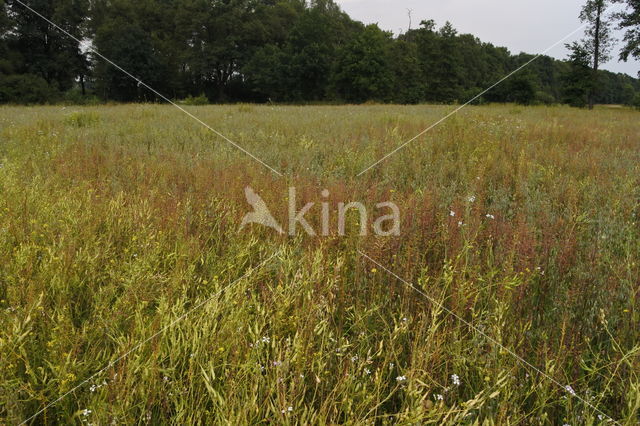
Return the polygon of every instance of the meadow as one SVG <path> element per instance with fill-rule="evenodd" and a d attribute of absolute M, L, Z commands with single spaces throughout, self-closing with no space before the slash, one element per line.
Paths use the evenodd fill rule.
<path fill-rule="evenodd" d="M 562 107 L 469 106 L 360 177 L 359 172 L 454 109 L 450 106 L 188 106 L 184 107 L 283 174 L 279 176 L 169 105 L 0 107 L 0 424 L 352 424 L 585 425 L 640 424 L 640 111 L 599 107 L 595 112 Z M 338 202 L 396 202 L 401 212 L 400 236 L 359 236 L 359 216 L 350 213 L 345 235 L 282 235 L 258 224 L 238 230 L 248 207 L 243 189 L 248 185 L 258 192 L 281 222 L 287 217 L 287 188 L 296 187 L 299 205 L 318 201 L 326 188 L 332 210 Z M 306 217 L 319 229 L 319 207 Z"/>

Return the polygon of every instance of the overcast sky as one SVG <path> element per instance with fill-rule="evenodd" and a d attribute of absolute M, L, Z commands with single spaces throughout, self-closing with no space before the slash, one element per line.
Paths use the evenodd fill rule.
<path fill-rule="evenodd" d="M 408 9 L 412 10 L 412 28 L 417 28 L 421 20 L 434 19 L 438 27 L 442 26 L 448 19 L 460 33 L 470 33 L 478 37 L 483 41 L 506 47 L 514 54 L 519 52 L 540 53 L 569 34 L 581 25 L 578 16 L 584 0 L 335 0 L 352 18 L 367 23 L 377 23 L 383 29 L 397 33 L 406 31 L 409 25 Z M 626 63 L 617 61 L 618 47 L 612 60 L 602 67 L 615 72 L 624 72 L 636 77 L 640 69 L 640 62 L 631 60 Z M 566 58 L 567 53 L 563 43 L 549 51 L 549 55 L 558 58 Z M 579 40 L 583 34 L 579 32 L 566 41 Z M 616 34 L 620 40 L 622 34 Z"/>

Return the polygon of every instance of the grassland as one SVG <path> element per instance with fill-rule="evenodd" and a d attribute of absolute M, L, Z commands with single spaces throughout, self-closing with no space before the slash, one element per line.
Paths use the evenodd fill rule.
<path fill-rule="evenodd" d="M 187 107 L 192 112 L 284 174 L 279 177 L 170 106 L 128 105 L 91 107 L 0 107 L 0 423 L 69 424 L 535 424 L 606 424 L 604 413 L 622 424 L 640 424 L 640 112 L 604 108 L 593 112 L 558 107 L 470 106 L 363 176 L 356 174 L 451 110 L 451 106 L 339 106 L 333 107 L 227 106 Z M 287 218 L 287 187 L 296 186 L 300 203 L 319 200 L 322 189 L 329 189 L 331 203 L 394 201 L 401 207 L 401 237 L 358 237 L 357 217 L 351 217 L 346 236 L 288 237 L 255 225 L 238 232 L 241 217 L 249 210 L 243 194 L 247 184 L 258 191 L 278 218 Z M 360 250 L 424 293 L 426 297 L 361 255 Z M 525 366 L 514 354 L 544 372 Z M 317 210 L 309 220 L 319 227 Z"/>

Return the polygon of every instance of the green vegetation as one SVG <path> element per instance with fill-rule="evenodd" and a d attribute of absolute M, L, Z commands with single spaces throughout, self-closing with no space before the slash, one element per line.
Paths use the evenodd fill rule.
<path fill-rule="evenodd" d="M 140 104 L 96 107 L 0 107 L 0 424 L 24 421 L 114 361 L 111 366 L 31 420 L 35 424 L 335 424 L 604 424 L 598 413 L 570 394 L 567 388 L 624 425 L 640 422 L 640 308 L 638 297 L 640 266 L 640 122 L 637 110 L 601 107 L 592 112 L 562 107 L 485 106 L 467 108 L 359 178 L 358 172 L 450 111 L 448 106 L 184 106 L 285 175 L 278 177 L 170 106 Z M 287 187 L 296 186 L 300 204 L 319 201 L 322 189 L 329 189 L 331 203 L 394 201 L 402 208 L 400 238 L 358 237 L 356 221 L 349 224 L 346 237 L 285 237 L 257 224 L 238 232 L 240 221 L 249 208 L 243 194 L 247 184 L 257 191 L 280 220 L 286 216 Z M 362 251 L 474 326 L 468 326 L 356 252 Z M 510 350 L 557 381 L 561 386 L 517 362 Z M 306 217 L 317 227 L 319 208 Z M 488 342 L 484 333 L 504 345 L 508 351 Z M 185 318 L 181 316 L 211 298 Z"/>
<path fill-rule="evenodd" d="M 104 101 L 151 102 L 160 100 L 135 79 L 141 80 L 171 99 L 189 99 L 203 95 L 208 102 L 261 102 L 307 103 L 311 102 L 464 103 L 532 59 L 533 55 L 524 53 L 512 54 L 507 49 L 483 42 L 471 34 L 459 34 L 449 21 L 438 27 L 433 20 L 423 20 L 418 27 L 395 36 L 373 24 L 367 26 L 350 18 L 332 0 L 215 0 L 21 0 L 85 42 L 74 41 L 17 2 L 0 0 L 0 103 L 85 103 L 79 93 L 93 103 L 96 97 Z M 588 99 L 590 103 L 629 105 L 640 90 L 640 81 L 627 75 L 597 70 L 612 51 L 609 31 L 615 23 L 624 24 L 629 36 L 624 48 L 624 58 L 638 56 L 637 40 L 638 22 L 631 11 L 614 19 L 605 18 L 610 2 L 605 0 L 588 0 L 581 16 L 589 24 L 586 41 L 582 43 L 594 72 L 585 84 L 589 86 Z M 575 86 L 565 84 L 565 80 L 585 77 L 572 75 L 572 63 L 543 56 L 527 67 L 525 71 L 480 98 L 477 102 L 517 102 L 523 104 L 550 104 L 566 102 L 575 105 Z M 130 77 L 92 52 L 82 52 L 91 46 L 136 78 Z"/>

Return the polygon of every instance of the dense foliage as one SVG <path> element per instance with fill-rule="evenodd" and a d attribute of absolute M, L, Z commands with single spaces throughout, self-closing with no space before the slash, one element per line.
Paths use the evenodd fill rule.
<path fill-rule="evenodd" d="M 53 102 L 66 99 L 75 102 L 91 99 L 123 101 L 155 101 L 155 95 L 92 52 L 92 47 L 141 80 L 174 100 L 204 95 L 209 101 L 296 102 L 361 102 L 370 101 L 404 103 L 433 102 L 449 103 L 466 101 L 533 57 L 524 53 L 513 55 L 507 49 L 483 42 L 469 34 L 459 34 L 449 22 L 439 28 L 432 20 L 423 21 L 419 27 L 396 37 L 374 25 L 366 26 L 352 19 L 330 0 L 101 0 L 0 0 L 0 102 Z M 538 59 L 523 72 L 480 98 L 478 102 L 558 103 L 580 104 L 579 100 L 571 98 L 576 88 L 565 84 L 574 68 L 571 61 L 559 61 L 546 56 Z M 626 75 L 599 71 L 593 97 L 595 102 L 629 104 L 640 94 L 640 82 Z M 634 15 L 629 14 L 619 17 L 630 33 L 624 52 L 634 54 Z M 25 3 L 76 36 L 79 41 L 74 41 L 24 7 Z"/>
<path fill-rule="evenodd" d="M 624 46 L 620 54 L 620 59 L 627 61 L 629 57 L 640 59 L 640 0 L 616 0 L 617 3 L 624 3 L 626 6 L 625 10 L 616 15 L 619 21 L 618 28 L 625 30 L 623 41 L 624 41 Z"/>

